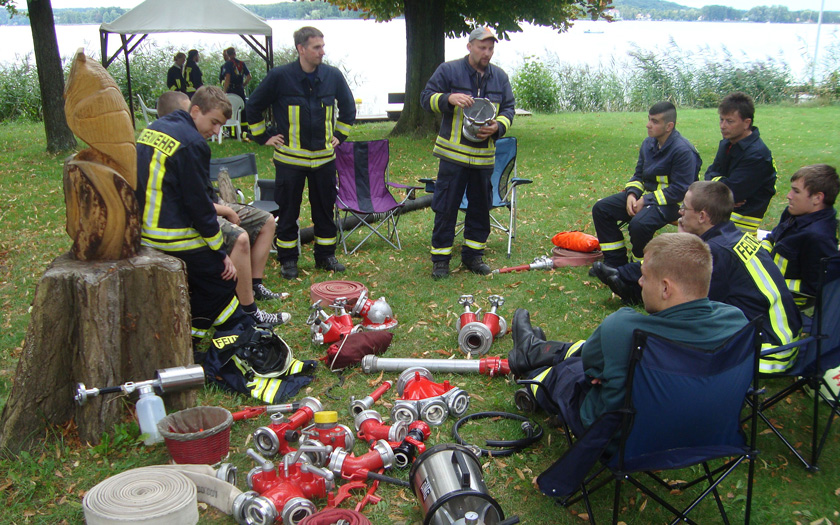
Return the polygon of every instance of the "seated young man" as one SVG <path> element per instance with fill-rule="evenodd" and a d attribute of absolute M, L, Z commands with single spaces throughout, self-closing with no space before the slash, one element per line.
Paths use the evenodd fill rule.
<path fill-rule="evenodd" d="M 640 261 L 645 246 L 659 229 L 678 218 L 679 205 L 689 185 L 697 179 L 702 162 L 696 148 L 676 130 L 676 107 L 665 100 L 650 107 L 647 128 L 648 136 L 641 145 L 634 175 L 626 184 L 624 191 L 599 200 L 592 208 L 593 221 L 604 258 L 603 265 L 594 266 L 589 275 L 601 277 L 598 272 L 621 269 L 628 262 L 626 242 L 618 225 L 627 221 L 633 260 Z"/>
<path fill-rule="evenodd" d="M 635 330 L 642 329 L 666 338 L 702 349 L 711 349 L 719 346 L 747 324 L 744 314 L 736 307 L 708 300 L 712 268 L 712 257 L 708 246 L 696 236 L 685 233 L 665 233 L 651 240 L 645 248 L 640 282 L 646 315 L 625 307 L 608 316 L 587 340 L 574 343 L 565 343 L 542 340 L 541 330 L 532 328 L 527 310 L 517 309 L 512 322 L 514 347 L 508 355 L 508 362 L 515 375 L 530 377 L 541 382 L 544 388 L 532 388 L 539 407 L 549 411 L 559 406 L 560 415 L 578 436 L 600 416 L 623 406 L 626 393 L 625 383 Z"/>
<path fill-rule="evenodd" d="M 731 220 L 740 230 L 752 233 L 756 232 L 775 193 L 776 173 L 775 164 L 771 153 L 760 137 L 759 129 L 753 125 L 755 109 L 752 98 L 743 93 L 737 92 L 726 96 L 720 103 L 718 109 L 722 139 L 714 160 L 705 173 L 704 180 L 720 181 L 728 186 L 734 195 L 735 207 Z"/>
<path fill-rule="evenodd" d="M 761 249 L 758 241 L 752 234 L 739 231 L 730 219 L 734 206 L 732 192 L 721 182 L 699 181 L 692 184 L 686 193 L 679 221 L 679 231 L 696 235 L 709 245 L 713 259 L 713 265 L 709 296 L 711 300 L 725 303 L 739 308 L 749 320 L 763 316 L 763 352 L 769 352 L 779 346 L 793 342 L 799 335 L 802 323 L 792 295 L 786 286 L 784 278 L 766 251 Z M 760 370 L 764 373 L 778 373 L 790 368 L 797 353 L 797 348 L 782 353 L 772 354 L 760 360 Z M 623 282 L 618 285 L 612 280 L 606 283 L 618 293 L 636 295 L 637 283 Z M 640 276 L 639 265 L 627 269 L 628 273 Z"/>
<path fill-rule="evenodd" d="M 838 223 L 833 205 L 840 190 L 840 180 L 834 167 L 824 164 L 804 166 L 791 177 L 791 189 L 787 195 L 788 206 L 783 213 L 779 223 L 761 243 L 769 252 L 781 270 L 791 291 L 797 294 L 816 295 L 821 259 L 837 253 L 838 249 L 837 229 Z M 805 298 L 799 297 L 796 304 L 802 305 L 806 304 Z"/>
<path fill-rule="evenodd" d="M 270 290 L 263 283 L 264 272 L 274 235 L 275 223 L 271 214 L 253 207 L 234 203 L 223 202 L 216 194 L 211 185 L 209 193 L 215 208 L 224 240 L 224 247 L 237 271 L 236 294 L 243 309 L 255 319 L 257 323 L 275 325 L 284 323 L 290 319 L 290 315 L 286 313 L 275 314 L 266 312 L 256 306 L 255 300 L 280 299 L 283 295 Z M 158 100 L 159 118 L 179 109 L 189 112 L 190 100 L 185 94 L 177 92 L 166 92 Z"/>
<path fill-rule="evenodd" d="M 207 141 L 231 115 L 231 105 L 220 88 L 203 87 L 196 91 L 188 111 L 177 110 L 153 122 L 137 139 L 137 158 L 138 166 L 136 195 L 141 212 L 141 243 L 183 260 L 186 266 L 192 317 L 192 334 L 195 341 L 204 337 L 212 327 L 223 330 L 232 329 L 241 323 L 246 326 L 255 324 L 254 320 L 240 308 L 235 292 L 237 271 L 223 247 L 223 239 L 212 201 L 208 194 L 210 150 Z"/>

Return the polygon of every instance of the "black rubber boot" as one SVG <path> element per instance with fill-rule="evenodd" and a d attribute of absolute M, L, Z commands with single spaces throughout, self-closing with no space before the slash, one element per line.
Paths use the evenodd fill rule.
<path fill-rule="evenodd" d="M 529 311 L 520 308 L 515 311 L 512 323 L 512 330 L 513 348 L 508 355 L 508 363 L 512 373 L 517 376 L 522 376 L 533 370 L 554 365 L 556 355 L 564 349 L 564 343 L 543 340 L 545 336 L 541 329 L 531 327 Z"/>

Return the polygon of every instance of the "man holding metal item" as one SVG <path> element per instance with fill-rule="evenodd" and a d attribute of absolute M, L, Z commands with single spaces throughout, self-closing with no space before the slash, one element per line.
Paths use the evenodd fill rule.
<path fill-rule="evenodd" d="M 304 186 L 308 180 L 310 202 L 315 238 L 314 256 L 316 268 L 342 273 L 346 269 L 335 257 L 337 228 L 333 218 L 333 208 L 336 197 L 335 147 L 348 138 L 356 113 L 354 97 L 342 73 L 336 68 L 322 63 L 324 54 L 323 33 L 314 27 L 303 27 L 294 32 L 294 40 L 299 56 L 298 60 L 271 70 L 249 98 L 246 105 L 247 120 L 254 139 L 258 143 L 274 147 L 274 163 L 276 171 L 275 200 L 279 206 L 277 233 L 277 256 L 282 265 L 281 274 L 286 280 L 298 277 L 298 221 Z M 276 130 L 269 134 L 262 114 L 269 107 L 273 108 Z M 335 105 L 339 113 L 335 117 Z"/>
<path fill-rule="evenodd" d="M 467 46 L 469 54 L 463 58 L 441 64 L 430 79 L 421 95 L 421 104 L 426 111 L 442 114 L 442 121 L 433 152 L 440 159 L 439 168 L 432 204 L 435 215 L 432 237 L 431 259 L 434 266 L 431 278 L 440 279 L 448 277 L 458 212 L 465 190 L 468 201 L 464 230 L 464 242 L 461 252 L 462 263 L 473 273 L 488 275 L 492 270 L 482 259 L 490 229 L 491 181 L 495 159 L 495 140 L 505 135 L 512 124 L 515 101 L 507 74 L 499 68 L 490 64 L 497 38 L 488 27 L 474 29 L 470 34 Z"/>

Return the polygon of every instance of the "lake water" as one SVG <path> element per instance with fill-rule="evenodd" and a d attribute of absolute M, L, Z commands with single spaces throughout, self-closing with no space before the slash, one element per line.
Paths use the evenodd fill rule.
<path fill-rule="evenodd" d="M 666 49 L 672 41 L 683 51 L 698 56 L 722 56 L 727 52 L 736 60 L 750 61 L 770 59 L 786 63 L 797 80 L 810 77 L 810 62 L 813 57 L 817 31 L 816 24 L 768 24 L 746 23 L 620 21 L 615 23 L 579 21 L 568 32 L 560 34 L 548 28 L 526 25 L 523 32 L 510 34 L 510 41 L 497 43 L 493 62 L 511 72 L 530 56 L 544 57 L 555 56 L 566 63 L 595 65 L 626 61 L 628 51 L 636 48 L 653 51 Z M 360 20 L 269 20 L 274 32 L 275 48 L 292 46 L 291 33 L 302 25 L 313 24 L 324 32 L 327 56 L 331 63 L 340 63 L 350 74 L 350 82 L 356 97 L 362 99 L 361 115 L 383 112 L 388 92 L 403 92 L 405 79 L 405 27 L 403 19 L 382 23 Z M 232 44 L 242 50 L 246 45 L 238 36 L 194 33 L 165 33 L 147 37 L 154 44 L 173 44 L 186 50 L 190 48 L 219 50 Z M 87 53 L 98 57 L 100 53 L 98 25 L 65 26 L 56 27 L 60 53 L 64 58 L 83 46 Z M 33 52 L 30 27 L 0 26 L 0 62 L 12 61 Z M 829 46 L 840 54 L 840 25 L 822 25 L 819 59 L 823 59 Z M 466 37 L 446 41 L 446 60 L 466 55 Z M 109 54 L 118 48 L 118 37 L 112 34 L 109 38 Z M 817 78 L 823 74 L 818 67 Z"/>

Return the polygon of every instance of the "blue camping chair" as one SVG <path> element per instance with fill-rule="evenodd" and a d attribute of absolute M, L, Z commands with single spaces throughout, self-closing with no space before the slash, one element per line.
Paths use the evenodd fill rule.
<path fill-rule="evenodd" d="M 788 377 L 795 379 L 791 384 L 764 399 L 758 408 L 758 415 L 791 452 L 811 471 L 818 470 L 818 461 L 830 431 L 834 418 L 840 415 L 840 399 L 825 377 L 826 371 L 840 366 L 840 253 L 821 260 L 820 278 L 810 326 L 803 326 L 803 337 L 799 340 L 764 354 L 769 355 L 795 347 L 800 347 L 793 366 L 785 372 L 761 375 L 768 378 Z M 814 393 L 811 428 L 811 454 L 808 461 L 770 420 L 766 413 L 772 407 L 795 392 L 809 387 Z M 824 428 L 820 436 L 820 399 L 829 405 Z"/>
<path fill-rule="evenodd" d="M 229 176 L 232 181 L 237 178 L 253 176 L 257 176 L 257 169 L 255 153 L 246 153 L 234 156 L 210 159 L 209 175 L 212 183 L 216 186 L 218 181 L 218 175 L 223 168 L 227 170 Z M 244 193 L 239 189 L 235 187 L 236 195 L 236 201 L 242 205 L 245 200 Z"/>
<path fill-rule="evenodd" d="M 400 213 L 406 202 L 414 197 L 415 191 L 423 188 L 389 182 L 389 140 L 377 140 L 364 142 L 345 142 L 336 147 L 336 167 L 338 178 L 338 189 L 335 206 L 336 221 L 340 241 L 346 254 L 351 254 L 358 250 L 371 236 L 376 235 L 397 250 L 401 250 L 398 228 Z M 364 227 L 368 229 L 367 235 L 348 252 L 347 239 L 357 230 Z M 406 189 L 406 195 L 401 202 L 396 201 L 391 193 L 390 188 Z"/>
<path fill-rule="evenodd" d="M 568 506 L 583 499 L 592 524 L 594 520 L 590 494 L 611 482 L 615 482 L 613 501 L 613 524 L 618 522 L 622 484 L 627 481 L 669 511 L 675 518 L 672 523 L 695 523 L 688 515 L 709 493 L 714 496 L 724 523 L 730 523 L 716 487 L 746 459 L 749 463 L 744 523 L 750 523 L 757 425 L 753 416 L 749 437 L 742 431 L 741 412 L 747 398 L 752 398 L 749 409 L 754 412 L 758 393 L 758 364 L 761 340 L 761 318 L 751 322 L 721 346 L 713 350 L 701 350 L 637 330 L 627 378 L 628 393 L 623 409 L 605 414 L 572 443 L 568 426 L 564 424 L 571 448 L 536 479 L 539 487 L 545 495 L 559 498 L 560 505 Z M 708 485 L 681 511 L 652 488 L 644 485 L 638 475 L 643 472 L 667 493 L 686 490 L 704 482 Z M 690 482 L 667 482 L 652 471 L 680 469 L 702 464 L 704 475 Z M 709 463 L 716 460 L 723 463 L 712 470 Z M 600 459 L 601 466 L 588 475 Z"/>
<path fill-rule="evenodd" d="M 517 194 L 518 185 L 531 184 L 533 180 L 518 178 L 516 174 L 517 141 L 515 137 L 503 137 L 495 142 L 495 163 L 491 181 L 492 186 L 491 221 L 491 227 L 505 232 L 508 236 L 507 251 L 507 258 L 511 257 L 512 243 L 516 235 L 516 219 L 518 211 Z M 425 185 L 425 192 L 434 193 L 434 179 L 420 179 Z M 492 212 L 503 208 L 507 210 L 507 217 L 498 218 Z M 460 205 L 460 210 L 465 211 L 468 205 L 466 191 Z M 463 230 L 463 223 L 459 223 L 456 235 Z"/>

